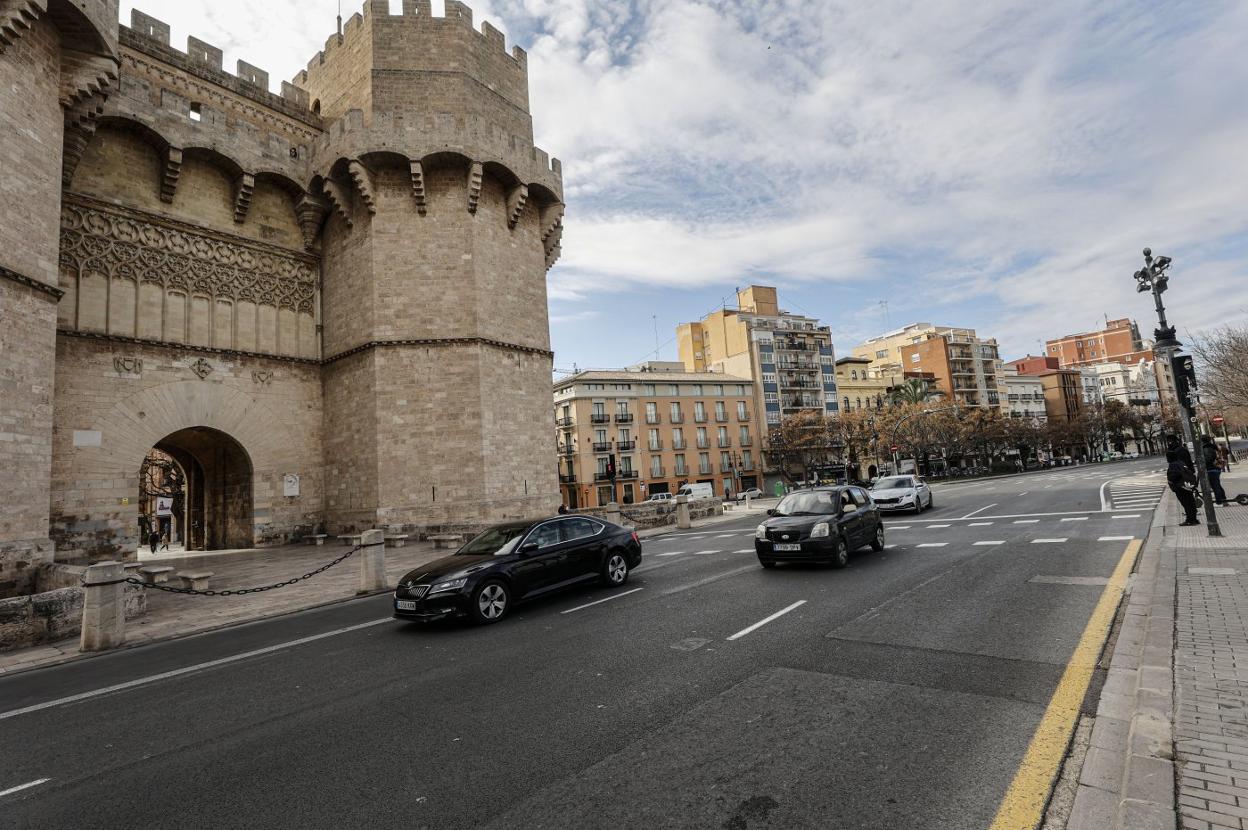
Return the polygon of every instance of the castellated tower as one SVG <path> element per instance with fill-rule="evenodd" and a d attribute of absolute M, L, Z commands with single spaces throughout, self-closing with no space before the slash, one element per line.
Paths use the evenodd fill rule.
<path fill-rule="evenodd" d="M 299 210 L 301 223 L 324 225 L 320 232 L 324 427 L 325 517 L 331 531 L 348 526 L 402 525 L 416 528 L 550 513 L 559 502 L 549 417 L 551 369 L 545 275 L 558 253 L 563 208 L 560 164 L 533 146 L 525 53 L 518 48 L 506 52 L 502 34 L 486 23 L 477 32 L 467 6 L 447 0 L 445 17 L 432 17 L 429 0 L 404 0 L 402 14 L 390 15 L 387 0 L 369 0 L 293 81 L 326 124 L 310 151 L 311 194 Z"/>

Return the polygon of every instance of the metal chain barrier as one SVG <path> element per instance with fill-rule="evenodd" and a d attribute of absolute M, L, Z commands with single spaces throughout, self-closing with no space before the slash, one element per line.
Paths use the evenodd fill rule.
<path fill-rule="evenodd" d="M 149 583 L 141 579 L 131 577 L 124 580 L 125 582 L 172 593 L 206 596 L 237 596 L 264 592 L 292 585 L 317 575 L 340 563 L 365 547 L 364 545 L 358 545 L 339 557 L 322 566 L 299 577 L 268 585 L 248 588 L 213 590 L 200 590 L 189 588 Z"/>

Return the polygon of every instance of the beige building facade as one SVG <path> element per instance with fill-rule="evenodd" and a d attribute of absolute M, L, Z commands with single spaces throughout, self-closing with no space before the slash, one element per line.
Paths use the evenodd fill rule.
<path fill-rule="evenodd" d="M 674 493 L 685 483 L 710 483 L 716 495 L 730 498 L 742 490 L 761 485 L 760 451 L 753 398 L 754 386 L 750 379 L 713 372 L 683 372 L 678 364 L 648 363 L 623 371 L 585 371 L 562 379 L 554 385 L 554 406 L 560 487 L 563 503 L 571 508 L 602 506 L 610 502 L 634 503 L 657 493 Z"/>
<path fill-rule="evenodd" d="M 890 394 L 895 384 L 893 377 L 882 373 L 878 370 L 871 367 L 871 359 L 863 357 L 850 356 L 837 359 L 835 363 L 837 388 L 840 399 L 840 412 L 848 412 L 862 410 L 877 410 L 888 407 L 891 403 Z"/>
<path fill-rule="evenodd" d="M 951 401 L 966 407 L 1001 408 L 1002 385 L 1000 373 L 1002 364 L 996 339 L 981 338 L 974 329 L 933 325 L 929 323 L 915 323 L 870 339 L 851 350 L 854 357 L 867 358 L 873 371 L 895 383 L 901 383 L 907 375 L 931 377 L 935 388 Z"/>
<path fill-rule="evenodd" d="M 407 0 L 395 15 L 384 0 L 369 0 L 276 95 L 265 72 L 240 60 L 234 73 L 223 70 L 221 50 L 195 38 L 175 50 L 166 24 L 135 10 L 129 26 L 118 26 L 116 0 L 53 3 L 18 1 L 26 26 L 0 28 L 0 144 L 12 197 L 0 209 L 0 326 L 4 419 L 13 440 L 0 442 L 0 467 L 7 471 L 0 500 L 0 594 L 27 589 L 32 567 L 46 560 L 89 561 L 129 555 L 137 545 L 140 466 L 158 448 L 184 468 L 191 541 L 203 547 L 244 547 L 280 541 L 322 525 L 331 533 L 383 525 L 417 529 L 541 514 L 559 503 L 545 419 L 551 364 L 544 274 L 559 255 L 563 211 L 560 163 L 533 146 L 525 54 L 487 23 L 477 30 L 467 6 L 448 0 L 444 17 L 433 17 L 428 0 Z"/>

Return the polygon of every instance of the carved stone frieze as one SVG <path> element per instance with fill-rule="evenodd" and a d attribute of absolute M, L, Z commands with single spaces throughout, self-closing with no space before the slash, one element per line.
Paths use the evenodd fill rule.
<path fill-rule="evenodd" d="M 252 370 L 251 375 L 253 382 L 262 385 L 268 385 L 272 380 L 274 376 L 274 372 L 271 370 Z"/>
<path fill-rule="evenodd" d="M 211 363 L 203 358 L 199 358 L 190 366 L 191 370 L 201 379 L 205 379 L 214 369 Z"/>
<path fill-rule="evenodd" d="M 483 183 L 483 165 L 479 162 L 473 162 L 469 169 L 467 183 L 468 188 L 467 207 L 469 212 L 475 214 L 477 210 Z"/>
<path fill-rule="evenodd" d="M 104 204 L 67 194 L 62 207 L 60 260 L 62 267 L 76 271 L 88 270 L 107 275 L 220 298 L 225 298 L 313 313 L 319 272 L 314 261 L 304 255 L 284 252 L 277 248 L 195 231 L 188 226 L 176 226 L 134 211 L 123 211 Z"/>
<path fill-rule="evenodd" d="M 114 356 L 113 361 L 114 368 L 119 374 L 140 375 L 143 369 L 143 362 L 141 358 Z"/>

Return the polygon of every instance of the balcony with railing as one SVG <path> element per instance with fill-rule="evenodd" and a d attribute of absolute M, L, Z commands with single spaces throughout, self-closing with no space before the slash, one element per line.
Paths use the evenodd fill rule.
<path fill-rule="evenodd" d="M 683 413 L 676 412 L 678 413 L 671 413 L 669 417 L 670 423 L 675 424 L 679 424 L 684 423 L 685 419 Z"/>
<path fill-rule="evenodd" d="M 674 469 L 674 476 L 679 477 L 684 477 L 689 475 L 689 468 L 686 466 L 681 466 L 677 465 Z"/>
<path fill-rule="evenodd" d="M 717 446 L 720 448 L 728 448 L 732 446 L 731 438 L 725 437 L 719 437 L 717 440 Z"/>
<path fill-rule="evenodd" d="M 672 449 L 677 451 L 686 449 L 688 446 L 688 442 L 683 439 L 676 439 L 674 438 L 672 442 Z"/>
<path fill-rule="evenodd" d="M 727 423 L 729 420 L 728 414 L 725 412 L 718 412 L 718 410 L 715 414 L 715 421 L 718 423 Z"/>
<path fill-rule="evenodd" d="M 561 417 L 556 419 L 555 423 L 557 427 L 568 427 L 573 425 L 574 421 L 572 417 Z"/>
<path fill-rule="evenodd" d="M 783 406 L 789 409 L 820 408 L 824 405 L 822 399 L 810 398 L 793 397 L 783 399 Z"/>
<path fill-rule="evenodd" d="M 573 473 L 569 474 L 560 474 L 559 479 L 561 483 L 575 483 L 577 480 L 577 476 Z"/>
<path fill-rule="evenodd" d="M 624 470 L 620 470 L 617 474 L 618 479 L 626 480 L 637 479 L 639 476 L 639 471 L 635 469 L 626 469 Z"/>
<path fill-rule="evenodd" d="M 701 475 L 709 475 L 713 473 L 712 465 L 708 464 L 699 467 L 698 472 Z"/>
<path fill-rule="evenodd" d="M 590 417 L 591 424 L 606 424 L 610 422 L 610 416 L 605 413 L 593 413 Z"/>
<path fill-rule="evenodd" d="M 747 436 L 739 439 L 738 444 L 743 447 L 750 447 L 754 444 L 751 436 Z"/>
<path fill-rule="evenodd" d="M 645 418 L 645 424 L 656 425 L 661 423 L 661 417 L 657 414 L 650 414 L 648 413 Z"/>
<path fill-rule="evenodd" d="M 738 411 L 736 414 L 737 420 L 740 422 L 747 422 L 751 420 L 751 416 L 748 410 L 744 411 Z"/>
<path fill-rule="evenodd" d="M 699 438 L 696 443 L 698 449 L 705 449 L 709 448 L 709 438 Z"/>
<path fill-rule="evenodd" d="M 594 475 L 594 479 L 596 482 L 611 481 L 611 476 L 608 472 L 602 471 L 596 471 Z"/>
<path fill-rule="evenodd" d="M 571 456 L 575 455 L 575 446 L 570 444 L 563 444 L 558 446 L 558 455 Z"/>
<path fill-rule="evenodd" d="M 696 413 L 696 411 L 693 419 L 695 423 L 705 423 L 708 421 L 706 412 Z"/>
<path fill-rule="evenodd" d="M 616 445 L 617 450 L 621 452 L 625 452 L 634 450 L 636 446 L 636 441 L 619 441 Z"/>
<path fill-rule="evenodd" d="M 593 452 L 598 453 L 603 453 L 610 452 L 612 448 L 612 445 L 610 441 L 604 442 L 593 442 L 592 447 Z"/>
<path fill-rule="evenodd" d="M 664 447 L 664 444 L 662 440 L 654 440 L 648 442 L 648 449 L 653 452 L 662 451 Z"/>
<path fill-rule="evenodd" d="M 666 472 L 664 466 L 659 466 L 657 467 L 651 467 L 650 472 L 650 476 L 653 478 L 660 478 L 666 476 Z"/>
<path fill-rule="evenodd" d="M 615 416 L 615 422 L 618 424 L 629 424 L 633 423 L 634 417 L 631 413 L 617 413 Z"/>

